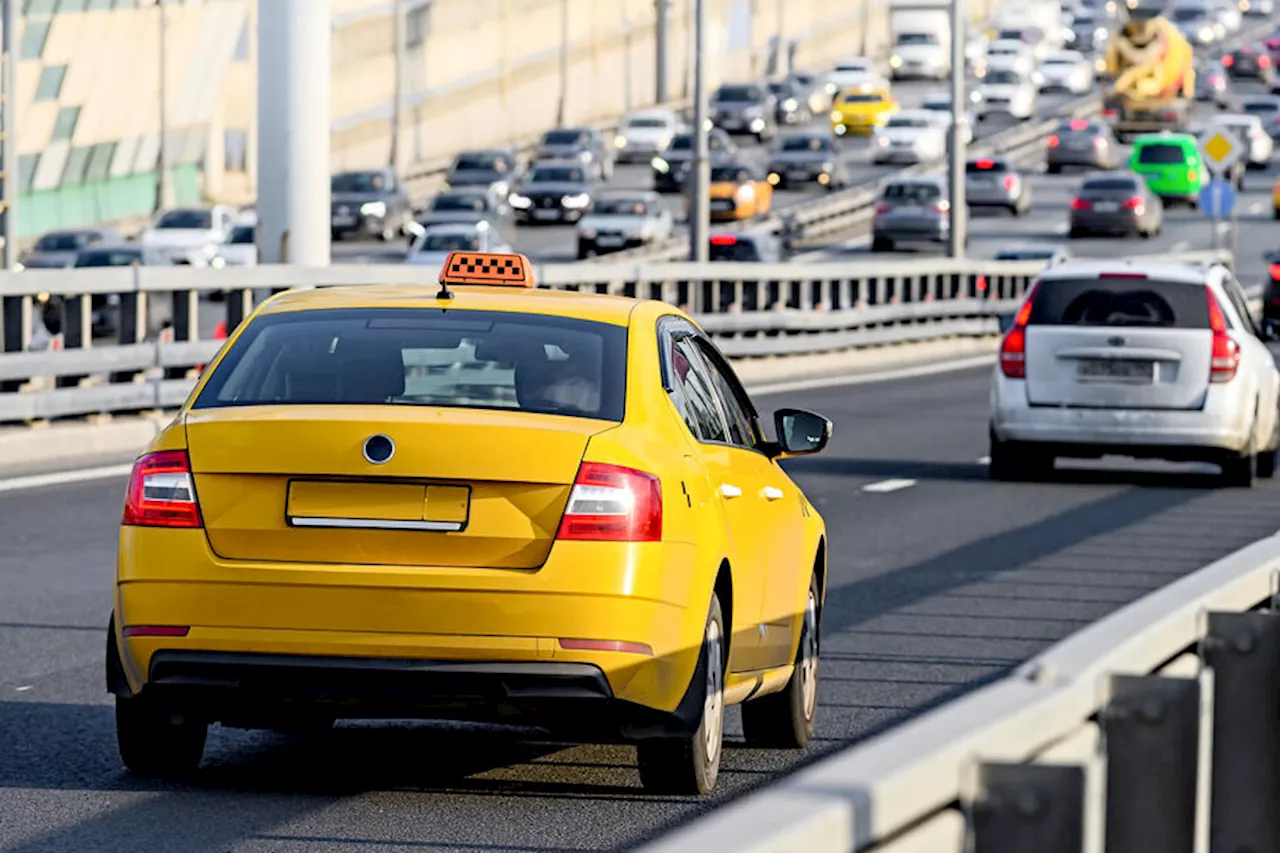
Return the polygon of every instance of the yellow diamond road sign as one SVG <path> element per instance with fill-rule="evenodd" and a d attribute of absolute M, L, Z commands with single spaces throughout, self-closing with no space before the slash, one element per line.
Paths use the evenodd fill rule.
<path fill-rule="evenodd" d="M 1220 128 L 1211 128 L 1201 137 L 1199 146 L 1205 157 L 1206 166 L 1216 175 L 1220 175 L 1230 169 L 1240 160 L 1244 153 L 1241 141 L 1233 132 Z"/>

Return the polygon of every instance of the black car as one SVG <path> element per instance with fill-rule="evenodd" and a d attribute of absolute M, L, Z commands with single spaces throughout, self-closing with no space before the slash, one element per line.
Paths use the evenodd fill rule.
<path fill-rule="evenodd" d="M 578 161 L 549 161 L 534 165 L 520 186 L 511 194 L 509 202 L 513 208 L 518 223 L 548 222 L 553 223 L 572 223 L 581 218 L 591 207 L 595 184 L 589 165 Z"/>
<path fill-rule="evenodd" d="M 779 125 L 806 125 L 813 119 L 813 113 L 808 100 L 807 94 L 796 82 L 789 79 L 773 80 L 767 85 L 776 102 L 776 119 Z"/>
<path fill-rule="evenodd" d="M 1269 85 L 1276 81 L 1275 68 L 1270 53 L 1263 44 L 1246 44 L 1222 56 L 1221 64 L 1231 79 L 1247 79 L 1258 80 Z"/>
<path fill-rule="evenodd" d="M 709 239 L 709 261 L 716 262 L 780 263 L 789 260 L 789 254 L 782 239 L 774 233 L 761 229 L 756 231 L 729 232 L 713 234 Z"/>
<path fill-rule="evenodd" d="M 692 133 L 682 132 L 673 137 L 672 142 L 662 154 L 651 161 L 653 172 L 653 189 L 660 192 L 681 192 L 686 188 L 694 153 L 694 138 Z M 708 155 L 713 164 L 736 156 L 738 148 L 726 132 L 714 127 L 708 134 Z"/>
<path fill-rule="evenodd" d="M 576 161 L 589 168 L 594 179 L 609 180 L 613 175 L 615 160 L 614 148 L 606 142 L 603 134 L 591 127 L 555 128 L 544 133 L 540 140 L 534 157 L 534 161 Z"/>
<path fill-rule="evenodd" d="M 384 169 L 344 172 L 331 177 L 331 238 L 336 241 L 348 236 L 373 237 L 389 242 L 404 234 L 413 214 L 405 188 L 392 169 Z"/>
<path fill-rule="evenodd" d="M 714 126 L 730 133 L 753 135 L 758 142 L 773 138 L 777 133 L 777 100 L 766 85 L 750 83 L 746 84 L 726 84 L 719 87 L 710 100 L 711 117 Z"/>
<path fill-rule="evenodd" d="M 450 188 L 470 187 L 492 188 L 504 197 L 519 177 L 519 160 L 515 152 L 509 149 L 479 149 L 463 151 L 457 155 L 450 166 L 446 180 Z"/>
<path fill-rule="evenodd" d="M 808 184 L 815 184 L 827 189 L 843 188 L 851 183 L 851 175 L 840 159 L 840 153 L 830 133 L 826 132 L 794 133 L 782 138 L 771 154 L 768 178 L 769 183 L 780 189 L 802 188 Z"/>
<path fill-rule="evenodd" d="M 1105 11 L 1079 8 L 1074 13 L 1071 29 L 1074 36 L 1069 48 L 1086 54 L 1099 53 L 1104 50 L 1109 39 L 1109 18 Z"/>
<path fill-rule="evenodd" d="M 144 262 L 144 255 L 141 246 L 123 245 L 99 245 L 80 250 L 71 265 L 75 268 L 95 268 L 141 266 Z M 120 314 L 120 299 L 118 294 L 95 293 L 90 296 L 91 334 L 93 338 L 115 337 L 118 333 Z M 63 316 L 64 304 L 62 297 L 54 296 L 44 303 L 42 317 L 46 329 L 52 334 L 60 334 L 64 328 Z"/>
<path fill-rule="evenodd" d="M 1096 174 L 1084 180 L 1070 206 L 1069 223 L 1069 237 L 1076 238 L 1097 234 L 1155 236 L 1162 231 L 1164 219 L 1164 208 L 1160 197 L 1151 191 L 1143 178 L 1127 170 Z"/>
<path fill-rule="evenodd" d="M 1064 167 L 1070 166 L 1097 169 L 1119 169 L 1122 150 L 1107 124 L 1101 121 L 1081 118 L 1064 119 L 1048 138 L 1046 153 L 1046 171 L 1052 174 L 1060 173 Z"/>
<path fill-rule="evenodd" d="M 1226 107 L 1230 99 L 1230 88 L 1228 75 L 1219 63 L 1212 63 L 1200 60 L 1196 60 L 1193 64 L 1195 69 L 1195 97 L 1198 102 L 1211 102 L 1221 107 Z"/>
<path fill-rule="evenodd" d="M 416 217 L 416 227 L 410 228 L 409 242 L 414 242 L 421 230 L 432 225 L 486 221 L 509 242 L 514 242 L 514 230 L 515 218 L 507 197 L 492 186 L 463 187 L 446 189 L 436 195 Z"/>
<path fill-rule="evenodd" d="M 64 268 L 73 266 L 77 255 L 83 249 L 97 245 L 123 242 L 124 238 L 115 227 L 72 229 L 46 233 L 39 238 L 31 250 L 23 253 L 19 260 L 23 268 L 33 269 L 40 268 Z"/>

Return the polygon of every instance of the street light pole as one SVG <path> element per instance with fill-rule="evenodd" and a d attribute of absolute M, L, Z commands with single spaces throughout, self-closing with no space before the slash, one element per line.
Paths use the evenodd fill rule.
<path fill-rule="evenodd" d="M 949 257 L 961 260 L 965 255 L 967 221 L 966 217 L 967 209 L 965 193 L 965 108 L 966 101 L 963 0 L 951 0 L 951 49 L 952 119 L 950 131 L 950 150 L 949 173 L 950 183 L 949 238 Z"/>
<path fill-rule="evenodd" d="M 690 242 L 690 261 L 705 262 L 709 259 L 709 197 L 710 177 L 708 153 L 708 103 L 706 87 L 705 37 L 706 33 L 706 13 L 705 0 L 696 0 L 694 28 L 694 149 L 689 222 Z"/>
<path fill-rule="evenodd" d="M 18 258 L 17 246 L 18 236 L 17 213 L 19 188 L 19 178 L 16 125 L 16 52 L 18 44 L 16 36 L 18 0 L 3 0 L 3 29 L 0 46 L 3 56 L 3 107 L 0 115 L 3 137 L 0 147 L 0 172 L 3 176 L 4 243 L 3 248 L 3 269 L 12 270 Z"/>
<path fill-rule="evenodd" d="M 395 0 L 393 10 L 393 30 L 395 63 L 394 96 L 391 145 L 389 163 L 399 177 L 404 171 L 404 147 L 402 138 L 404 123 L 404 110 L 407 70 L 407 37 L 406 4 L 405 0 Z"/>
<path fill-rule="evenodd" d="M 655 101 L 659 104 L 666 104 L 669 98 L 668 85 L 668 48 L 670 0 L 655 0 L 655 40 L 656 44 L 655 71 Z"/>
<path fill-rule="evenodd" d="M 169 168 L 167 101 L 167 74 L 168 70 L 167 53 L 167 9 L 166 0 L 156 0 L 159 16 L 159 136 L 158 169 L 156 193 L 156 211 L 165 210 L 171 203 L 171 194 Z"/>
<path fill-rule="evenodd" d="M 570 39 L 569 0 L 561 0 L 561 38 L 560 61 L 560 96 L 557 115 L 557 125 L 561 127 L 565 126 L 567 119 L 567 104 L 570 68 Z"/>

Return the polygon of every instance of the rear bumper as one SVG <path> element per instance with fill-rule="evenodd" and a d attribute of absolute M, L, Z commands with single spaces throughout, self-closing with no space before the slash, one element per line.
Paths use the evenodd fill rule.
<path fill-rule="evenodd" d="M 1057 165 L 1088 166 L 1101 166 L 1107 161 L 1095 148 L 1083 149 L 1069 149 L 1065 150 L 1060 146 L 1056 148 L 1049 148 L 1046 155 L 1046 164 L 1053 166 Z"/>
<path fill-rule="evenodd" d="M 1069 219 L 1069 226 L 1072 230 L 1089 233 L 1130 234 L 1136 231 L 1140 226 L 1140 218 L 1134 211 L 1121 211 L 1113 213 L 1081 213 L 1073 212 Z"/>

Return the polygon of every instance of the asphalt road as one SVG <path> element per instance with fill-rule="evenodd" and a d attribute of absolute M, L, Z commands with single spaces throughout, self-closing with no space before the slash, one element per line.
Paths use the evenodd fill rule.
<path fill-rule="evenodd" d="M 1075 465 L 1043 484 L 991 483 L 985 478 L 987 371 L 973 370 L 904 381 L 776 395 L 760 400 L 762 409 L 791 404 L 823 411 L 836 422 L 835 438 L 826 454 L 788 466 L 826 518 L 831 536 L 829 598 L 824 624 L 817 748 L 805 754 L 744 749 L 734 711 L 717 799 L 704 801 L 646 795 L 640 788 L 631 747 L 552 747 L 477 728 L 420 725 L 346 725 L 322 736 L 291 737 L 214 729 L 201 773 L 188 784 L 148 783 L 128 777 L 116 756 L 110 705 L 102 683 L 102 658 L 123 479 L 0 493 L 0 848 L 11 853 L 156 850 L 168 853 L 323 852 L 616 850 L 840 745 L 882 729 L 1000 674 L 1040 649 L 1131 600 L 1276 529 L 1280 521 L 1280 487 L 1268 481 L 1252 491 L 1219 489 L 1212 475 L 1166 466 Z"/>

